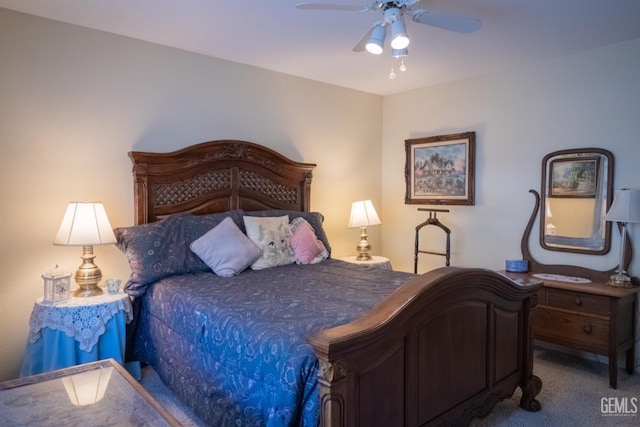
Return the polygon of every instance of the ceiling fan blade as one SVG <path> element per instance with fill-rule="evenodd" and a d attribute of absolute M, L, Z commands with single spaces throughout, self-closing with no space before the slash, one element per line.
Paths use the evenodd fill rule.
<path fill-rule="evenodd" d="M 313 10 L 343 11 L 357 11 L 357 12 L 370 10 L 370 6 L 347 5 L 343 4 L 320 3 L 305 2 L 296 4 L 296 8 L 300 9 Z"/>
<path fill-rule="evenodd" d="M 481 28 L 482 22 L 478 19 L 454 14 L 423 9 L 417 9 L 412 14 L 413 21 L 424 24 L 460 33 L 473 33 Z"/>
<path fill-rule="evenodd" d="M 383 24 L 383 21 L 378 21 L 372 25 L 369 29 L 361 38 L 357 44 L 353 47 L 353 51 L 356 52 L 360 52 L 365 50 L 366 49 L 366 45 L 369 40 L 374 29 L 376 27 Z"/>

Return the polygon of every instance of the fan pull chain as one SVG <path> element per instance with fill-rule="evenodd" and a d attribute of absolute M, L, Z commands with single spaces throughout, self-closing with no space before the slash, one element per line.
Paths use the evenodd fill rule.
<path fill-rule="evenodd" d="M 403 59 L 402 58 L 400 66 L 398 68 L 401 72 L 405 72 L 407 69 L 407 67 Z M 390 72 L 389 77 L 392 81 L 393 80 L 397 77 L 397 74 L 395 72 L 393 67 L 392 67 Z"/>

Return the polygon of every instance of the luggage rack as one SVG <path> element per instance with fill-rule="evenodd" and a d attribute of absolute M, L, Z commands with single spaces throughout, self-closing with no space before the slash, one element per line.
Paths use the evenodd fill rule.
<path fill-rule="evenodd" d="M 449 209 L 438 209 L 418 208 L 418 211 L 424 211 L 429 212 L 429 218 L 425 221 L 417 226 L 416 225 L 414 263 L 414 273 L 417 273 L 418 265 L 418 260 L 419 254 L 426 254 L 444 256 L 445 260 L 446 266 L 450 266 L 450 236 L 451 232 L 449 228 L 440 222 L 437 217 L 437 212 L 449 212 Z M 440 252 L 425 250 L 421 250 L 419 247 L 419 233 L 422 228 L 431 225 L 436 226 L 444 231 L 446 235 L 446 248 L 445 252 Z"/>

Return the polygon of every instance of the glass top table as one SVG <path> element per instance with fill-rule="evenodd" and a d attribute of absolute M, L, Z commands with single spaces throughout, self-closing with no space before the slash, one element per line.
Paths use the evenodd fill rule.
<path fill-rule="evenodd" d="M 166 410 L 120 365 L 114 359 L 109 359 L 0 383 L 0 409 L 2 425 L 27 425 L 48 426 L 71 425 L 83 426 L 92 425 L 147 426 L 180 426 L 181 424 Z"/>

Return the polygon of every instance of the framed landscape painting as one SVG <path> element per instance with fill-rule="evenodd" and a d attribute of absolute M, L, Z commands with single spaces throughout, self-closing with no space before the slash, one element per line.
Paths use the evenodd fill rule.
<path fill-rule="evenodd" d="M 405 168 L 406 191 L 405 204 L 462 205 L 474 205 L 474 199 L 475 181 L 474 177 L 475 167 L 475 132 L 461 133 L 405 140 L 406 159 Z"/>

